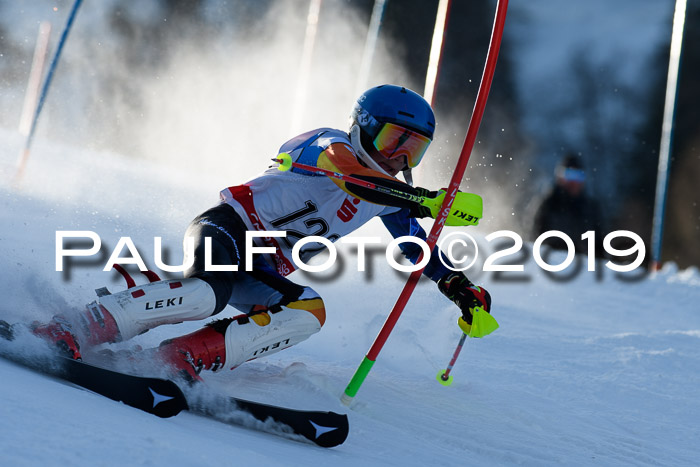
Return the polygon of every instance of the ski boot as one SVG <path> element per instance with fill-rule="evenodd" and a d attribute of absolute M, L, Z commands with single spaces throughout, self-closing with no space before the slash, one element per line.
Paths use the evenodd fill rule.
<path fill-rule="evenodd" d="M 200 372 L 204 369 L 216 371 L 226 366 L 233 369 L 247 361 L 272 354 L 303 341 L 320 330 L 325 317 L 325 309 L 322 300 L 315 293 L 309 297 L 273 307 L 254 306 L 250 312 L 210 323 L 203 328 L 187 335 L 164 341 L 156 350 L 159 359 L 164 363 L 173 367 L 178 374 L 188 381 L 193 382 L 201 381 Z"/>
<path fill-rule="evenodd" d="M 81 313 L 77 314 L 76 321 L 80 323 L 75 332 L 72 324 L 62 315 L 56 315 L 47 323 L 43 324 L 36 320 L 28 326 L 32 333 L 50 343 L 56 345 L 61 353 L 76 360 L 82 360 L 79 340 L 91 347 L 107 342 L 114 342 L 118 340 L 119 335 L 114 318 L 106 309 L 94 301 Z"/>
<path fill-rule="evenodd" d="M 201 329 L 186 335 L 164 341 L 155 350 L 156 358 L 163 363 L 172 367 L 175 373 L 189 383 L 201 382 L 200 372 L 204 369 L 216 371 L 224 366 L 226 356 L 225 333 L 230 319 L 213 321 Z"/>
<path fill-rule="evenodd" d="M 77 337 L 73 332 L 71 324 L 61 315 L 55 315 L 48 324 L 42 324 L 37 321 L 33 322 L 30 326 L 31 332 L 35 335 L 54 345 L 58 348 L 59 352 L 75 360 L 82 360 L 82 356 L 80 352 L 80 347 Z"/>

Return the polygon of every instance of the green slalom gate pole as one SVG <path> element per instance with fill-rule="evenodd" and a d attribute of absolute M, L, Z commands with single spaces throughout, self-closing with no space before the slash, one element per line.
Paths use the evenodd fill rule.
<path fill-rule="evenodd" d="M 488 96 L 493 79 L 503 32 L 508 4 L 508 0 L 499 0 L 497 5 L 494 23 L 488 52 L 480 86 L 464 143 L 454 172 L 447 190 L 441 210 L 434 223 L 427 240 L 428 250 L 432 251 L 436 244 L 464 175 L 483 115 Z M 347 386 L 340 400 L 346 405 L 350 405 L 377 359 L 378 355 L 393 329 L 405 307 L 422 274 L 422 268 L 411 273 L 408 280 L 388 317 L 370 349 Z"/>

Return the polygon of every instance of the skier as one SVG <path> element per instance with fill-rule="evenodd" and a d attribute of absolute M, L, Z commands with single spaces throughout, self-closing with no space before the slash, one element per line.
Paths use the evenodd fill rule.
<path fill-rule="evenodd" d="M 190 223 L 185 235 L 195 239 L 194 264 L 185 273 L 183 279 L 155 281 L 112 294 L 103 294 L 79 315 L 79 326 L 72 327 L 64 318 L 55 317 L 46 325 L 35 325 L 34 333 L 57 344 L 74 358 L 81 359 L 79 342 L 90 345 L 127 340 L 157 326 L 209 318 L 230 305 L 244 313 L 211 322 L 195 332 L 162 342 L 155 352 L 161 360 L 189 379 L 198 380 L 201 369 L 234 368 L 249 360 L 271 354 L 301 342 L 320 330 L 326 318 L 324 302 L 313 288 L 290 281 L 287 277 L 297 266 L 290 260 L 292 247 L 302 238 L 313 235 L 335 241 L 355 230 L 375 216 L 379 217 L 394 237 L 410 235 L 426 239 L 426 234 L 415 219 L 430 216 L 430 210 L 417 203 L 399 199 L 362 187 L 297 169 L 282 171 L 272 167 L 246 183 L 221 190 L 221 203 L 200 215 Z M 280 151 L 290 154 L 293 161 L 391 186 L 407 193 L 436 197 L 439 193 L 411 186 L 411 169 L 419 164 L 433 137 L 436 122 L 430 105 L 417 93 L 400 86 L 382 85 L 368 90 L 359 97 L 352 111 L 349 133 L 336 129 L 321 128 L 300 135 L 283 144 Z M 459 307 L 463 320 L 460 325 L 463 329 L 471 324 L 472 309 L 478 305 L 490 313 L 491 297 L 484 288 L 475 286 L 462 272 L 455 272 L 442 265 L 436 246 L 423 273 L 437 283 L 439 290 Z M 252 271 L 245 271 L 245 232 L 284 230 L 287 237 L 257 237 L 257 246 L 273 246 L 275 253 L 255 256 Z M 399 246 L 410 261 L 417 262 L 421 249 L 415 243 L 404 243 Z M 304 262 L 323 249 L 316 243 L 309 243 L 300 248 L 300 257 Z M 208 270 L 207 265 L 239 265 L 239 271 Z M 394 178 L 401 171 L 407 184 Z M 204 257 L 208 247 L 211 257 Z"/>
<path fill-rule="evenodd" d="M 588 252 L 588 242 L 580 237 L 587 231 L 595 231 L 596 251 L 600 256 L 604 253 L 603 240 L 605 231 L 598 201 L 586 193 L 585 188 L 586 176 L 582 160 L 579 156 L 569 153 L 562 158 L 555 170 L 555 183 L 538 206 L 533 221 L 533 237 L 536 238 L 542 234 L 554 230 L 562 232 L 572 239 L 575 251 L 580 254 Z M 561 250 L 568 250 L 567 246 L 562 239 L 555 237 L 549 237 L 544 243 L 554 249 Z"/>

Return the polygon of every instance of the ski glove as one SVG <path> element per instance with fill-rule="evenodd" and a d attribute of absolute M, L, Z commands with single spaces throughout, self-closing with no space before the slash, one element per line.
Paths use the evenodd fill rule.
<path fill-rule="evenodd" d="M 450 272 L 437 281 L 439 291 L 457 305 L 461 310 L 463 319 L 468 325 L 472 325 L 473 308 L 477 307 L 481 307 L 490 314 L 491 310 L 491 298 L 489 293 L 483 287 L 475 286 L 465 275 L 460 272 Z"/>

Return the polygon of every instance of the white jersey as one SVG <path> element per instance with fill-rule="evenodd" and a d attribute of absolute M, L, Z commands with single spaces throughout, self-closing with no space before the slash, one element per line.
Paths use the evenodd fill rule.
<path fill-rule="evenodd" d="M 275 246 L 278 252 L 270 259 L 280 274 L 287 275 L 298 267 L 292 260 L 292 248 L 300 239 L 310 236 L 322 236 L 333 242 L 357 229 L 376 216 L 394 213 L 401 209 L 371 203 L 353 196 L 342 189 L 330 178 L 297 169 L 281 171 L 273 167 L 242 185 L 221 190 L 221 199 L 233 207 L 245 222 L 249 230 L 286 231 L 286 238 L 269 237 L 258 239 L 258 246 Z M 316 166 L 319 156 L 333 144 L 337 148 L 340 144 L 344 157 L 356 158 L 347 134 L 338 130 L 320 129 L 298 136 L 281 147 L 280 152 L 288 152 L 294 161 Z M 300 259 L 305 262 L 326 247 L 317 242 L 310 242 L 300 248 Z M 334 157 L 338 158 L 336 149 Z"/>

